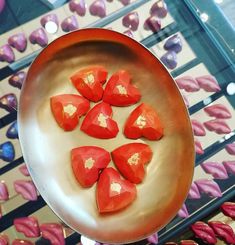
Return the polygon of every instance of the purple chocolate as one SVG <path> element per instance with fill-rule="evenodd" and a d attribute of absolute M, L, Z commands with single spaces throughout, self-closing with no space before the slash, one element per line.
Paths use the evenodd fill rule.
<path fill-rule="evenodd" d="M 160 59 L 163 63 L 168 69 L 172 69 L 176 68 L 177 64 L 177 56 L 175 52 L 173 51 L 169 51 L 163 55 Z"/>
<path fill-rule="evenodd" d="M 64 32 L 68 32 L 73 31 L 79 28 L 78 24 L 77 19 L 74 15 L 72 15 L 68 17 L 62 21 L 61 26 L 61 27 Z"/>
<path fill-rule="evenodd" d="M 190 216 L 189 215 L 187 208 L 185 204 L 184 203 L 182 207 L 178 212 L 178 216 L 182 218 L 186 218 Z"/>
<path fill-rule="evenodd" d="M 34 201 L 36 201 L 38 197 L 36 188 L 34 184 L 31 180 L 15 180 L 13 184 L 14 184 L 14 188 L 17 193 L 22 195 L 23 198 L 27 200 Z"/>
<path fill-rule="evenodd" d="M 11 63 L 15 61 L 15 55 L 10 45 L 8 44 L 6 44 L 0 47 L 0 61 L 5 62 Z"/>
<path fill-rule="evenodd" d="M 180 89 L 183 89 L 188 92 L 196 92 L 200 90 L 200 87 L 197 81 L 191 76 L 186 75 L 175 79 L 176 82 Z"/>
<path fill-rule="evenodd" d="M 206 132 L 203 126 L 203 124 L 198 121 L 194 119 L 191 120 L 191 121 L 193 132 L 195 136 L 205 136 L 206 134 Z"/>
<path fill-rule="evenodd" d="M 21 89 L 21 88 L 26 76 L 26 72 L 22 71 L 19 71 L 17 72 L 13 75 L 10 77 L 8 81 L 11 86 Z"/>
<path fill-rule="evenodd" d="M 196 180 L 195 182 L 198 188 L 201 193 L 205 193 L 212 197 L 221 197 L 222 195 L 220 188 L 216 182 L 212 180 L 204 179 L 199 179 L 201 180 Z"/>
<path fill-rule="evenodd" d="M 162 18 L 166 17 L 166 16 L 168 12 L 166 2 L 165 4 L 164 0 L 157 0 L 156 3 L 153 4 L 150 10 L 150 14 L 152 15 L 156 15 L 157 17 Z"/>
<path fill-rule="evenodd" d="M 221 89 L 215 77 L 211 75 L 205 75 L 203 76 L 197 77 L 195 78 L 201 88 L 202 88 L 207 92 L 217 92 L 221 90 Z"/>
<path fill-rule="evenodd" d="M 58 18 L 56 14 L 49 14 L 44 16 L 43 16 L 40 21 L 41 24 L 44 28 L 46 24 L 48 22 L 54 22 L 58 27 L 59 23 Z"/>
<path fill-rule="evenodd" d="M 139 16 L 137 12 L 133 12 L 131 13 L 130 13 L 125 16 L 124 17 L 122 20 L 122 22 L 123 26 L 124 26 L 131 29 L 132 31 L 136 31 L 138 29 L 139 23 Z"/>
<path fill-rule="evenodd" d="M 10 93 L 5 95 L 0 98 L 0 108 L 2 108 L 9 112 L 13 112 L 17 110 L 18 103 L 17 100 L 16 95 L 12 93 Z"/>
<path fill-rule="evenodd" d="M 151 16 L 145 20 L 144 25 L 144 29 L 149 30 L 151 30 L 153 32 L 159 32 L 157 31 L 161 30 L 161 20 L 156 16 Z"/>
<path fill-rule="evenodd" d="M 19 34 L 15 34 L 10 37 L 9 37 L 8 41 L 9 45 L 10 45 L 16 49 L 20 52 L 24 52 L 26 49 L 27 45 L 27 41 L 26 37 L 24 33 L 17 33 Z"/>
<path fill-rule="evenodd" d="M 204 151 L 200 142 L 200 140 L 199 142 L 196 138 L 194 142 L 195 144 L 195 149 L 196 153 L 200 155 L 205 153 L 204 152 Z"/>
<path fill-rule="evenodd" d="M 155 233 L 154 234 L 148 237 L 147 236 L 147 241 L 152 244 L 158 244 L 158 235 L 159 234 Z"/>
<path fill-rule="evenodd" d="M 212 175 L 215 179 L 227 179 L 228 177 L 227 171 L 226 170 L 224 166 L 224 165 L 221 164 L 216 162 L 205 162 L 201 164 L 202 169 L 207 173 Z"/>
<path fill-rule="evenodd" d="M 173 36 L 168 39 L 167 40 L 164 45 L 164 49 L 166 50 L 170 50 L 175 52 L 178 53 L 182 51 L 182 41 L 179 35 L 177 34 Z"/>
<path fill-rule="evenodd" d="M 227 144 L 225 148 L 227 152 L 231 155 L 235 155 L 235 142 L 232 143 L 228 144 Z"/>
<path fill-rule="evenodd" d="M 86 12 L 87 4 L 86 6 L 85 0 L 71 0 L 69 3 L 69 7 L 71 12 L 75 12 L 80 16 L 85 16 Z"/>
<path fill-rule="evenodd" d="M 204 109 L 204 110 L 209 116 L 218 118 L 219 119 L 228 119 L 232 117 L 231 113 L 230 112 L 226 106 L 222 104 L 216 104 L 209 106 L 205 108 Z"/>
<path fill-rule="evenodd" d="M 193 182 L 191 186 L 188 194 L 188 198 L 191 199 L 200 199 L 201 197 L 199 190 L 196 184 Z"/>
<path fill-rule="evenodd" d="M 235 175 L 235 161 L 223 161 L 222 163 L 225 168 L 226 169 L 228 173 Z"/>
<path fill-rule="evenodd" d="M 105 1 L 103 0 L 96 0 L 90 5 L 89 10 L 91 15 L 100 17 L 101 18 L 105 17 L 106 15 L 106 8 Z"/>
<path fill-rule="evenodd" d="M 46 33 L 44 29 L 43 28 L 39 28 L 35 30 L 30 34 L 29 39 L 32 44 L 37 44 L 41 46 L 41 47 L 45 47 L 48 43 L 48 38 Z"/>
<path fill-rule="evenodd" d="M 204 122 L 204 126 L 210 131 L 214 132 L 218 134 L 227 134 L 231 132 L 231 130 L 228 124 L 222 119 L 215 119 L 213 120 L 209 120 L 211 121 Z"/>

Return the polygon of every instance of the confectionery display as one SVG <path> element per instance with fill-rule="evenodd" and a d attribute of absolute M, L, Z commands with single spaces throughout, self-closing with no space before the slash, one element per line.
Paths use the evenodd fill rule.
<path fill-rule="evenodd" d="M 0 28 L 0 178 L 0 244 L 6 245 L 39 244 L 84 244 L 102 244 L 75 233 L 53 213 L 41 196 L 30 176 L 31 170 L 23 158 L 19 141 L 17 118 L 20 92 L 27 75 L 27 69 L 38 53 L 55 39 L 69 32 L 89 27 L 98 27 L 120 32 L 144 45 L 162 62 L 173 78 L 181 94 L 190 117 L 195 146 L 195 167 L 194 174 L 187 198 L 175 217 L 167 226 L 143 240 L 138 244 L 235 244 L 234 224 L 235 216 L 234 191 L 235 171 L 235 150 L 234 91 L 229 88 L 234 87 L 233 55 L 230 54 L 233 46 L 229 39 L 233 40 L 232 24 L 227 22 L 222 13 L 224 3 L 210 0 L 207 4 L 197 3 L 193 7 L 190 1 L 152 0 L 69 0 L 58 5 L 52 10 L 40 1 L 36 1 L 29 7 L 23 0 L 20 8 L 18 1 L 0 1 L 0 19 L 4 20 Z M 95 144 L 79 146 L 74 145 L 70 150 L 70 170 L 73 174 L 75 184 L 84 191 L 94 188 L 96 194 L 92 197 L 96 202 L 95 210 L 106 218 L 132 207 L 140 196 L 139 188 L 147 182 L 149 166 L 157 165 L 158 152 L 151 147 L 153 142 L 164 141 L 168 134 L 158 114 L 158 110 L 147 103 L 140 88 L 136 87 L 136 81 L 124 66 L 111 71 L 103 63 L 81 69 L 74 68 L 75 73 L 69 74 L 65 83 L 74 90 L 68 93 L 51 95 L 48 105 L 55 128 L 66 134 L 74 131 L 96 141 L 116 140 L 120 136 L 129 141 L 109 150 Z M 116 108 L 130 111 L 122 125 L 117 122 Z M 215 19 L 221 22 L 221 26 L 214 23 Z M 216 28 L 218 35 L 213 34 Z"/>

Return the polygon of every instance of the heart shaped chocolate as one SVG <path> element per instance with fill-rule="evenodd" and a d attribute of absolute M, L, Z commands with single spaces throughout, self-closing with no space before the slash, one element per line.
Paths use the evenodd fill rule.
<path fill-rule="evenodd" d="M 160 139 L 163 135 L 163 127 L 158 115 L 154 109 L 150 106 L 144 103 L 143 103 L 137 107 L 132 111 L 125 124 L 124 129 L 124 133 L 126 137 L 132 139 L 136 139 L 142 137 L 142 136 L 150 140 L 156 140 Z"/>
<path fill-rule="evenodd" d="M 111 168 L 107 168 L 101 173 L 97 186 L 96 197 L 98 209 L 100 213 L 104 213 L 117 211 L 122 209 L 130 205 L 135 199 L 137 195 L 137 193 L 136 186 L 132 183 L 127 180 L 125 180 L 121 179 L 120 175 L 115 169 Z"/>
<path fill-rule="evenodd" d="M 153 154 L 151 149 L 147 144 L 139 143 L 130 143 L 121 146 L 116 149 L 112 152 L 112 158 L 115 164 L 122 175 L 127 179 L 133 183 L 137 184 L 142 182 L 144 178 L 145 174 L 145 165 L 149 163 L 150 162 L 152 158 L 152 154 Z"/>
<path fill-rule="evenodd" d="M 93 137 L 103 139 L 115 138 L 117 134 L 119 131 L 117 123 L 112 119 L 112 109 L 110 105 L 106 103 L 102 102 L 93 107 L 87 114 L 83 121 L 82 125 L 81 126 L 81 130 L 87 134 Z"/>
<path fill-rule="evenodd" d="M 15 34 L 10 37 L 9 36 L 8 42 L 9 44 L 20 52 L 24 52 L 26 49 L 27 45 L 27 41 L 26 37 L 24 33 L 17 33 L 19 34 Z"/>
<path fill-rule="evenodd" d="M 131 82 L 131 78 L 128 72 L 124 70 L 120 70 L 112 75 L 107 84 L 104 93 L 103 97 L 103 101 L 115 106 L 128 106 L 136 103 L 140 100 L 141 96 L 141 95 L 139 91 L 135 86 L 130 83 Z"/>
<path fill-rule="evenodd" d="M 83 187 L 90 187 L 98 180 L 100 171 L 101 170 L 107 167 L 107 166 L 111 160 L 110 153 L 105 150 L 105 149 L 95 146 L 84 146 L 82 147 L 74 148 L 71 152 L 71 160 L 73 172 L 77 180 L 81 185 Z"/>
<path fill-rule="evenodd" d="M 103 0 L 95 0 L 90 6 L 89 10 L 91 15 L 100 17 L 101 18 L 105 17 L 106 15 L 106 8 L 105 1 Z"/>

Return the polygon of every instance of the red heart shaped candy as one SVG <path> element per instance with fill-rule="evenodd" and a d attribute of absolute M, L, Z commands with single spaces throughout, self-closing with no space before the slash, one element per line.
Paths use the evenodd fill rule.
<path fill-rule="evenodd" d="M 139 91 L 134 85 L 130 84 L 131 78 L 128 72 L 124 70 L 120 70 L 112 75 L 107 84 L 104 93 L 103 97 L 103 101 L 108 103 L 114 106 L 128 106 L 136 103 L 140 100 L 141 96 L 140 92 Z"/>
<path fill-rule="evenodd" d="M 90 104 L 88 100 L 78 95 L 70 94 L 61 94 L 63 95 L 59 95 L 51 97 L 50 101 L 51 107 L 52 112 L 56 121 L 60 127 L 64 129 L 66 131 L 70 131 L 74 129 L 77 125 L 79 121 L 79 117 L 85 114 L 86 114 L 90 107 Z"/>
<path fill-rule="evenodd" d="M 81 130 L 85 132 L 87 134 L 96 138 L 105 139 L 113 138 L 116 137 L 116 136 L 119 131 L 117 123 L 112 119 L 112 109 L 110 105 L 106 103 L 102 102 L 93 107 L 87 114 L 83 121 L 82 125 L 81 126 Z"/>
<path fill-rule="evenodd" d="M 158 115 L 154 109 L 150 106 L 144 103 L 142 103 L 132 111 L 125 124 L 124 129 L 124 133 L 126 137 L 132 139 L 136 139 L 142 137 L 142 136 L 150 140 L 156 140 L 160 139 L 163 135 L 163 127 Z"/>
<path fill-rule="evenodd" d="M 135 199 L 137 194 L 136 187 L 135 185 L 127 180 L 125 180 L 121 179 L 120 175 L 115 169 L 111 168 L 106 168 L 101 174 L 99 180 L 98 180 L 96 196 L 98 209 L 100 213 L 104 213 L 117 211 L 126 207 L 132 203 Z"/>
<path fill-rule="evenodd" d="M 106 69 L 102 66 L 94 66 L 86 68 L 80 70 L 73 75 L 70 78 L 73 84 L 80 94 L 84 96 L 86 98 L 94 102 L 96 102 L 102 99 L 103 93 L 103 89 L 102 85 L 106 82 L 107 74 L 108 74 Z"/>
<path fill-rule="evenodd" d="M 152 156 L 152 152 L 151 148 L 147 145 L 142 143 L 130 143 L 121 146 L 116 149 L 112 152 L 112 157 L 114 162 L 118 169 L 124 177 L 133 183 L 137 184 L 142 182 L 143 179 L 145 175 L 145 170 L 144 165 L 145 165 L 151 161 Z"/>
<path fill-rule="evenodd" d="M 90 187 L 98 180 L 99 174 L 101 169 L 106 168 L 109 163 L 111 160 L 110 154 L 104 149 L 99 147 L 93 146 L 82 146 L 84 147 L 79 147 L 71 150 L 71 160 L 73 172 L 78 182 L 84 187 Z"/>

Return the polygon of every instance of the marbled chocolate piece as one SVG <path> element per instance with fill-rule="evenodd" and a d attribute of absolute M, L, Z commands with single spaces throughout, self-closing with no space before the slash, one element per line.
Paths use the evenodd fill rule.
<path fill-rule="evenodd" d="M 10 46 L 11 45 L 14 48 L 20 52 L 24 52 L 26 50 L 27 46 L 27 41 L 26 37 L 24 33 L 19 33 L 15 34 L 8 38 L 8 42 Z"/>
<path fill-rule="evenodd" d="M 96 0 L 90 5 L 89 10 L 91 15 L 100 17 L 101 18 L 105 17 L 106 15 L 106 5 L 104 0 Z"/>
<path fill-rule="evenodd" d="M 139 23 L 139 16 L 137 12 L 132 12 L 123 17 L 122 22 L 123 26 L 127 27 L 128 28 L 133 31 L 136 31 L 138 29 Z"/>
<path fill-rule="evenodd" d="M 0 47 L 0 61 L 5 62 L 11 63 L 15 61 L 15 56 L 14 52 L 10 46 L 9 44 L 6 44 Z"/>

